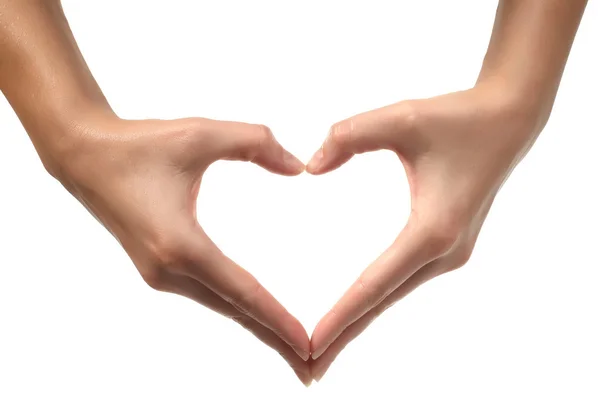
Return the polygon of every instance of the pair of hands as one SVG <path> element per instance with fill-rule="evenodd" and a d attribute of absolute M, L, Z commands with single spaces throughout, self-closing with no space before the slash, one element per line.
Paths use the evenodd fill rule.
<path fill-rule="evenodd" d="M 145 280 L 152 288 L 185 296 L 237 322 L 281 354 L 304 384 L 320 379 L 343 348 L 385 310 L 424 282 L 461 266 L 468 260 L 482 225 L 497 192 L 514 167 L 532 145 L 542 126 L 532 110 L 520 104 L 500 86 L 488 84 L 471 89 L 429 99 L 405 101 L 358 115 L 334 125 L 323 145 L 306 166 L 281 146 L 266 126 L 195 118 L 168 121 L 158 120 L 132 121 L 92 114 L 62 141 L 58 152 L 46 157 L 46 167 L 120 242 Z M 254 277 L 222 253 L 203 231 L 196 218 L 196 201 L 203 174 L 212 163 L 220 159 L 250 161 L 272 172 L 291 176 L 306 171 L 312 174 L 326 173 L 344 164 L 355 154 L 383 149 L 394 151 L 405 166 L 411 191 L 411 213 L 407 224 L 390 248 L 373 262 L 318 324 L 310 339 L 303 327 Z"/>

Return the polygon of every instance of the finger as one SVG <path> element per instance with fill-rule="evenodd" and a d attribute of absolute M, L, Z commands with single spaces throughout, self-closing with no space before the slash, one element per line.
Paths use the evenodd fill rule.
<path fill-rule="evenodd" d="M 308 387 L 312 382 L 312 376 L 308 362 L 298 356 L 298 354 L 286 343 L 272 331 L 253 319 L 240 313 L 240 317 L 233 319 L 252 333 L 259 339 L 264 342 L 280 354 L 292 368 L 302 383 Z"/>
<path fill-rule="evenodd" d="M 250 161 L 272 172 L 284 175 L 296 175 L 304 171 L 305 166 L 302 162 L 288 151 L 277 141 L 269 128 L 263 125 L 250 124 L 237 122 L 209 121 L 206 128 L 211 132 L 216 159 L 222 159 Z"/>
<path fill-rule="evenodd" d="M 342 350 L 352 341 L 357 337 L 380 315 L 394 304 L 416 289 L 417 287 L 443 273 L 440 269 L 437 264 L 439 260 L 435 260 L 417 271 L 383 301 L 345 329 L 340 335 L 326 350 L 318 359 L 313 361 L 311 365 L 311 372 L 314 378 L 318 383 Z"/>
<path fill-rule="evenodd" d="M 310 174 L 322 174 L 334 170 L 349 160 L 354 154 L 385 149 L 396 150 L 402 137 L 412 130 L 414 122 L 414 110 L 410 102 L 402 102 L 357 115 L 333 125 L 321 148 L 313 155 L 306 168 Z"/>
<path fill-rule="evenodd" d="M 307 333 L 301 323 L 286 310 L 253 276 L 222 253 L 201 230 L 196 233 L 196 244 L 188 244 L 188 251 L 190 257 L 184 270 L 187 274 L 200 282 L 220 296 L 242 313 L 254 319 L 271 330 L 292 348 L 302 359 L 307 360 L 310 355 L 310 345 Z M 197 242 L 206 242 L 200 247 Z"/>
<path fill-rule="evenodd" d="M 441 237 L 437 237 L 424 229 L 417 229 L 413 227 L 414 223 L 410 221 L 401 233 L 394 244 L 366 269 L 358 279 L 326 315 L 320 320 L 313 333 L 311 340 L 312 359 L 317 359 L 338 336 L 349 326 L 373 308 L 380 304 L 389 294 L 395 290 L 424 265 L 439 257 L 448 250 L 452 243 Z"/>
<path fill-rule="evenodd" d="M 278 352 L 291 367 L 302 382 L 306 385 L 310 385 L 312 379 L 308 363 L 298 356 L 291 347 L 282 340 L 271 330 L 267 328 L 255 320 L 240 312 L 234 307 L 225 301 L 218 295 L 199 282 L 187 276 L 171 274 L 165 277 L 165 283 L 170 286 L 170 291 L 193 300 L 198 303 L 237 322 L 253 334 L 261 341 Z"/>

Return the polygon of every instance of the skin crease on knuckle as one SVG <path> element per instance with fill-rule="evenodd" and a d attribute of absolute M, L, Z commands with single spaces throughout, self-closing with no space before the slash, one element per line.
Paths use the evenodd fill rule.
<path fill-rule="evenodd" d="M 180 258 L 178 251 L 178 245 L 174 239 L 166 237 L 166 233 L 154 233 L 154 236 L 146 243 L 146 247 L 151 257 L 155 263 L 164 266 L 178 262 Z"/>
<path fill-rule="evenodd" d="M 410 134 L 418 132 L 418 126 L 420 122 L 422 117 L 416 101 L 403 101 L 396 105 L 395 110 L 398 117 L 397 122 L 400 128 Z"/>
<path fill-rule="evenodd" d="M 189 260 L 186 255 L 182 242 L 174 236 L 167 237 L 166 233 L 156 233 L 155 231 L 153 238 L 148 240 L 144 245 L 146 255 L 144 256 L 146 265 L 143 268 L 145 273 L 149 273 L 148 277 L 152 281 L 163 278 L 169 273 L 182 274 L 187 274 L 189 271 Z"/>
<path fill-rule="evenodd" d="M 249 162 L 254 162 L 261 154 L 265 149 L 268 142 L 273 139 L 273 134 L 269 127 L 261 124 L 256 125 L 252 125 L 253 133 L 251 136 L 251 143 L 248 147 L 244 156 L 243 155 L 243 159 Z"/>
<path fill-rule="evenodd" d="M 167 280 L 165 273 L 167 270 L 160 266 L 154 265 L 145 267 L 140 273 L 143 279 L 149 287 L 157 291 L 166 292 L 168 291 Z"/>
<path fill-rule="evenodd" d="M 331 144 L 339 148 L 344 148 L 352 139 L 352 133 L 355 126 L 355 122 L 354 118 L 350 118 L 334 124 L 330 129 L 330 134 L 329 139 Z"/>
<path fill-rule="evenodd" d="M 438 221 L 427 224 L 421 226 L 421 232 L 424 240 L 423 242 L 430 251 L 430 255 L 434 257 L 440 257 L 445 255 L 453 249 L 457 243 L 463 231 L 462 225 L 451 217 L 438 219 Z"/>
<path fill-rule="evenodd" d="M 405 166 L 409 166 L 409 163 L 413 163 L 418 155 L 426 153 L 431 144 L 423 133 L 427 125 L 427 118 L 420 101 L 411 100 L 409 101 L 403 101 L 391 106 L 393 117 L 390 119 L 391 123 L 391 128 L 395 137 L 392 137 L 392 142 L 390 150 L 395 151 Z M 412 176 L 406 175 L 410 178 Z"/>

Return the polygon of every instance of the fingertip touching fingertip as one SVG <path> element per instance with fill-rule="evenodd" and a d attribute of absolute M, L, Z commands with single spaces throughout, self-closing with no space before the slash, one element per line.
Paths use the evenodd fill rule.
<path fill-rule="evenodd" d="M 319 149 L 313 156 L 308 163 L 306 167 L 308 173 L 314 174 L 318 173 L 318 172 L 321 167 L 323 156 L 323 150 Z"/>

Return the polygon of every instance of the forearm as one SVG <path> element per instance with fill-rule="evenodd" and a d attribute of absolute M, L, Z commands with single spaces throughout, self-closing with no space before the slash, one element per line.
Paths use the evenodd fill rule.
<path fill-rule="evenodd" d="M 69 144 L 65 136 L 74 124 L 81 123 L 82 119 L 102 114 L 112 114 L 112 110 L 90 72 L 79 50 L 65 17 L 59 0 L 0 0 L 0 87 L 22 122 L 42 159 L 55 149 L 58 153 L 62 152 L 60 147 Z"/>
<path fill-rule="evenodd" d="M 586 0 L 501 0 L 498 7 L 492 35 L 477 84 L 495 83 L 503 86 L 512 97 L 517 98 L 520 106 L 539 114 L 539 123 L 542 127 L 549 116 L 570 50 L 587 2 Z"/>

